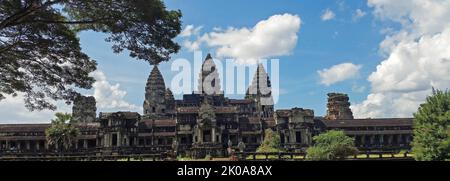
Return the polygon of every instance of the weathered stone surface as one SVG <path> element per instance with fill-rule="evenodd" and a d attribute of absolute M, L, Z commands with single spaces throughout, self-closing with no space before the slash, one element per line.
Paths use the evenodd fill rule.
<path fill-rule="evenodd" d="M 74 101 L 72 109 L 72 120 L 73 122 L 82 123 L 90 123 L 95 121 L 96 119 L 96 101 L 94 97 L 92 96 L 83 96 L 79 95 Z"/>
<path fill-rule="evenodd" d="M 260 114 L 259 116 L 264 117 L 271 117 L 273 116 L 274 104 L 272 93 L 271 84 L 270 79 L 264 68 L 263 64 L 259 64 L 256 71 L 252 81 L 252 83 L 247 90 L 246 94 L 245 99 L 247 99 L 255 101 L 256 112 Z"/>
<path fill-rule="evenodd" d="M 308 146 L 312 144 L 312 137 L 328 130 L 333 129 L 343 130 L 347 134 L 355 137 L 355 143 L 359 148 L 368 149 L 379 149 L 384 147 L 407 149 L 411 140 L 412 130 L 412 118 L 402 119 L 353 119 L 348 96 L 340 93 L 328 93 L 328 108 L 326 119 L 322 117 L 315 117 L 314 110 L 297 108 L 278 110 L 273 114 L 273 104 L 267 104 L 261 99 L 272 100 L 270 80 L 261 63 L 257 69 L 252 84 L 249 88 L 245 99 L 230 99 L 221 94 L 209 95 L 201 92 L 183 95 L 182 100 L 175 100 L 174 96 L 170 89 L 166 89 L 163 77 L 157 66 L 153 67 L 147 82 L 145 90 L 144 112 L 143 116 L 136 112 L 122 112 L 100 113 L 96 121 L 95 98 L 81 96 L 74 101 L 73 114 L 74 120 L 80 123 L 75 124 L 81 131 L 75 149 L 85 148 L 94 149 L 106 155 L 121 154 L 140 154 L 144 151 L 164 153 L 170 150 L 177 150 L 177 154 L 196 157 L 215 156 L 224 156 L 232 150 L 255 151 L 264 139 L 264 130 L 269 129 L 276 130 L 280 135 L 280 141 L 286 151 L 303 151 Z M 31 151 L 25 146 L 34 143 L 35 148 L 39 148 L 37 152 L 45 152 L 50 150 L 46 146 L 45 130 L 51 124 L 21 125 L 0 125 L 0 151 L 9 150 Z M 199 80 L 212 73 L 207 71 L 201 74 Z M 205 62 L 212 62 L 211 56 L 208 56 Z"/>
<path fill-rule="evenodd" d="M 217 94 L 224 94 L 221 90 L 220 80 L 217 68 L 210 54 L 208 54 L 204 62 L 203 61 L 201 72 L 199 73 L 198 86 L 198 90 L 200 94 L 214 95 Z"/>
<path fill-rule="evenodd" d="M 171 112 L 175 111 L 175 100 L 174 96 L 172 92 L 169 88 L 167 88 L 165 94 L 165 99 L 167 112 Z"/>
<path fill-rule="evenodd" d="M 339 93 L 329 93 L 328 96 L 327 110 L 327 114 L 324 118 L 328 120 L 347 119 L 353 119 L 353 115 L 350 106 L 349 98 L 347 94 Z"/>
<path fill-rule="evenodd" d="M 154 66 L 148 78 L 147 83 L 145 90 L 145 99 L 143 105 L 144 111 L 144 115 L 149 114 L 154 115 L 161 114 L 166 112 L 166 103 L 165 99 L 166 95 L 166 89 L 164 80 L 162 75 L 157 66 Z"/>

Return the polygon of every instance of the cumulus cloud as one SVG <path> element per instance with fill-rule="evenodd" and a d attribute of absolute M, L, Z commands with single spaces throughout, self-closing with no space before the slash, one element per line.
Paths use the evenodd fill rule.
<path fill-rule="evenodd" d="M 352 87 L 352 91 L 357 93 L 361 93 L 365 91 L 366 89 L 366 87 L 365 86 L 361 86 L 354 84 Z"/>
<path fill-rule="evenodd" d="M 442 32 L 442 30 L 448 27 L 450 23 L 450 1 L 440 0 L 397 0 L 393 1 L 381 0 L 368 0 L 368 6 L 374 8 L 374 15 L 381 20 L 389 20 L 401 23 L 403 27 L 402 31 L 407 31 L 413 34 L 432 34 Z"/>
<path fill-rule="evenodd" d="M 250 28 L 245 27 L 241 28 L 230 27 L 225 30 L 222 30 L 217 28 L 212 32 L 203 34 L 196 40 L 185 43 L 185 47 L 191 47 L 188 49 L 193 50 L 203 44 L 216 49 L 216 56 L 223 58 L 234 58 L 240 63 L 245 63 L 252 64 L 256 63 L 258 59 L 267 58 L 278 56 L 289 55 L 296 46 L 298 38 L 298 31 L 300 30 L 301 20 L 298 15 L 286 14 L 274 15 L 265 20 L 258 22 L 254 27 Z"/>
<path fill-rule="evenodd" d="M 329 9 L 326 9 L 321 16 L 321 20 L 324 21 L 326 21 L 331 20 L 335 18 L 335 13 Z"/>
<path fill-rule="evenodd" d="M 184 40 L 182 46 L 183 44 L 183 48 L 184 46 L 187 50 L 192 52 L 199 49 L 201 44 L 201 42 L 200 41 L 196 41 Z"/>
<path fill-rule="evenodd" d="M 178 37 L 182 37 L 184 39 L 181 45 L 189 51 L 193 51 L 192 52 L 199 49 L 201 44 L 201 42 L 199 41 L 190 40 L 192 36 L 198 38 L 201 30 L 204 27 L 202 26 L 195 27 L 194 25 L 187 25 L 181 32 Z"/>
<path fill-rule="evenodd" d="M 129 103 L 124 99 L 127 93 L 126 91 L 120 89 L 120 84 L 113 85 L 109 83 L 104 73 L 99 70 L 97 70 L 93 72 L 92 71 L 91 76 L 95 78 L 96 82 L 93 84 L 94 92 L 93 96 L 95 97 L 97 104 L 98 109 L 116 109 L 114 110 L 121 109 L 125 110 L 134 111 L 139 110 L 139 107 L 133 104 Z"/>
<path fill-rule="evenodd" d="M 53 119 L 56 112 L 61 112 L 72 113 L 72 105 L 67 105 L 62 101 L 54 102 L 57 106 L 57 111 L 46 110 L 29 112 L 25 107 L 24 95 L 20 93 L 15 97 L 6 94 L 6 98 L 0 101 L 0 124 L 9 123 L 9 124 L 26 123 L 49 123 Z M 97 80 L 93 85 L 94 93 L 93 95 L 96 99 L 97 107 L 100 111 L 104 110 L 109 111 L 129 110 L 130 111 L 141 111 L 141 108 L 135 105 L 129 103 L 124 99 L 126 95 L 126 91 L 120 89 L 120 84 L 111 85 L 102 71 L 96 70 L 90 74 Z"/>
<path fill-rule="evenodd" d="M 364 10 L 358 9 L 353 13 L 352 17 L 353 21 L 356 21 L 362 18 L 366 15 L 366 12 L 362 11 Z"/>
<path fill-rule="evenodd" d="M 361 65 L 357 65 L 350 63 L 344 63 L 336 65 L 335 65 L 329 68 L 317 71 L 319 75 L 320 79 L 320 84 L 322 84 L 328 86 L 332 84 L 344 81 L 355 77 L 359 75 L 359 71 L 362 66 Z"/>
<path fill-rule="evenodd" d="M 36 111 L 31 112 L 25 108 L 24 98 L 24 94 L 20 93 L 15 97 L 6 94 L 6 98 L 0 101 L 0 124 L 15 124 L 22 123 L 20 124 L 27 123 L 50 123 L 53 118 L 56 112 L 64 112 L 71 113 L 71 107 L 62 102 L 56 102 L 58 109 L 55 111 L 48 110 Z"/>
<path fill-rule="evenodd" d="M 193 25 L 187 25 L 181 32 L 179 35 L 181 37 L 188 37 L 194 35 L 198 35 L 200 31 L 203 27 L 202 26 L 196 27 Z"/>
<path fill-rule="evenodd" d="M 419 105 L 424 102 L 427 95 L 431 94 L 431 88 L 434 87 L 438 89 L 449 89 L 450 83 L 450 2 L 437 0 L 400 0 L 396 1 L 374 0 L 369 0 L 368 5 L 374 8 L 374 15 L 381 20 L 387 20 L 397 22 L 401 24 L 401 28 L 391 35 L 387 35 L 385 39 L 380 44 L 380 49 L 388 56 L 377 67 L 375 71 L 370 74 L 368 80 L 371 84 L 371 92 L 363 102 L 355 104 L 352 107 L 355 117 L 412 117 L 412 113 L 416 111 Z"/>

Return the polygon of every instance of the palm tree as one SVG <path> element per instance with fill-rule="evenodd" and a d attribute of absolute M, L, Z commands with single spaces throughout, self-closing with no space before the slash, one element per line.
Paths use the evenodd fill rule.
<path fill-rule="evenodd" d="M 62 152 L 72 147 L 75 142 L 76 144 L 76 139 L 79 134 L 79 129 L 70 124 L 71 116 L 70 114 L 64 113 L 56 113 L 55 116 L 56 118 L 52 120 L 51 127 L 47 128 L 45 132 L 48 146 L 54 146 L 56 147 L 58 152 Z"/>

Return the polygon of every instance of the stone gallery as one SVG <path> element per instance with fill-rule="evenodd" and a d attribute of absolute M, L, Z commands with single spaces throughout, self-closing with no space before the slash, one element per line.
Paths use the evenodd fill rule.
<path fill-rule="evenodd" d="M 357 119 L 353 118 L 348 95 L 340 93 L 328 93 L 327 111 L 325 117 L 315 116 L 313 110 L 300 108 L 274 110 L 273 99 L 270 91 L 260 91 L 271 88 L 270 79 L 262 64 L 259 64 L 244 99 L 229 99 L 220 90 L 220 78 L 212 58 L 209 54 L 203 63 L 198 80 L 199 84 L 198 90 L 190 94 L 184 94 L 181 100 L 176 100 L 170 89 L 166 88 L 163 76 L 157 66 L 153 67 L 146 84 L 142 115 L 136 112 L 100 112 L 97 117 L 95 97 L 88 97 L 80 96 L 74 101 L 72 113 L 74 125 L 79 128 L 81 132 L 73 149 L 87 154 L 94 150 L 103 154 L 130 154 L 147 152 L 158 153 L 169 151 L 175 151 L 179 154 L 200 157 L 207 155 L 218 156 L 227 156 L 227 148 L 242 149 L 246 151 L 255 151 L 263 140 L 265 129 L 272 129 L 280 134 L 282 146 L 289 151 L 304 151 L 312 142 L 312 137 L 328 130 L 342 130 L 348 135 L 355 138 L 355 145 L 361 150 L 391 150 L 408 149 L 412 136 L 412 118 Z M 51 124 L 0 124 L 0 152 L 26 152 L 39 154 L 54 150 L 46 144 L 45 130 Z M 208 82 L 211 86 L 202 87 L 208 76 L 213 78 Z"/>

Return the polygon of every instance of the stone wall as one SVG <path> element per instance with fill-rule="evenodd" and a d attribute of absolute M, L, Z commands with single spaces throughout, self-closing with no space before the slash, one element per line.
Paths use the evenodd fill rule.
<path fill-rule="evenodd" d="M 92 96 L 82 96 L 80 95 L 74 100 L 72 110 L 72 121 L 80 123 L 90 123 L 95 121 L 96 119 L 96 101 L 94 97 Z"/>

